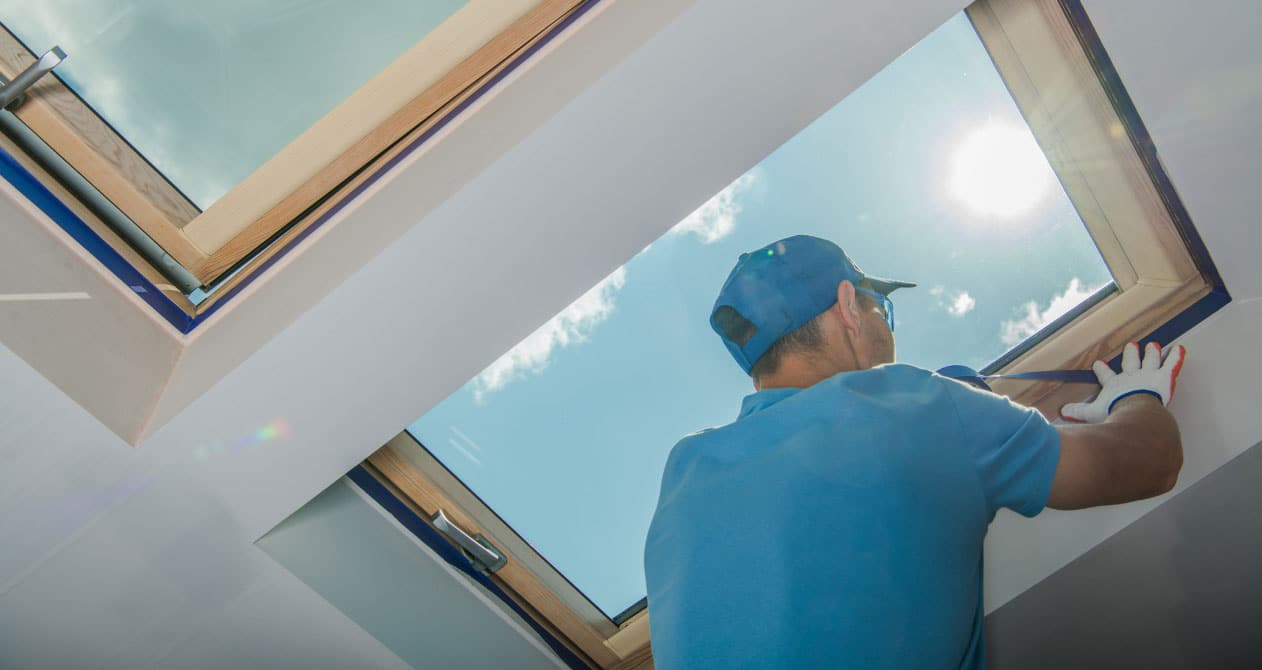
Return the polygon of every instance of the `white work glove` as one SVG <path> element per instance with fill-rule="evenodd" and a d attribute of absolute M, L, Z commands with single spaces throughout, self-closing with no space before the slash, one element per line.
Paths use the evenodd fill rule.
<path fill-rule="evenodd" d="M 1178 345 L 1168 352 L 1163 365 L 1160 346 L 1149 342 L 1141 365 L 1138 343 L 1132 342 L 1124 347 L 1120 373 L 1115 373 L 1104 361 L 1097 361 L 1092 367 L 1102 388 L 1098 395 L 1089 402 L 1067 404 L 1060 411 L 1064 418 L 1074 421 L 1097 423 L 1105 420 L 1115 403 L 1124 397 L 1138 393 L 1146 393 L 1158 397 L 1164 405 L 1169 405 L 1186 353 L 1185 347 Z"/>

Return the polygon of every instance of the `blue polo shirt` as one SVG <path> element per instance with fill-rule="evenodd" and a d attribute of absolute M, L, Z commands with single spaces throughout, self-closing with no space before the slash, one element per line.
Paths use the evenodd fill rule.
<path fill-rule="evenodd" d="M 982 558 L 986 528 L 1000 506 L 1034 517 L 1045 505 L 1059 457 L 1059 434 L 1040 414 L 997 396 L 909 365 L 891 365 L 840 374 L 805 389 L 772 389 L 748 396 L 735 423 L 685 437 L 670 452 L 645 550 L 652 647 L 657 668 L 984 668 Z"/>

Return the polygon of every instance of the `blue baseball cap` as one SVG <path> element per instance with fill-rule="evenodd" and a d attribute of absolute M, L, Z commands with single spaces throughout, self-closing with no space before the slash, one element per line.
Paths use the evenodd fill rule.
<path fill-rule="evenodd" d="M 847 279 L 857 286 L 863 280 L 877 293 L 886 294 L 903 287 L 914 287 L 914 283 L 872 277 L 862 272 L 837 244 L 827 240 L 804 234 L 779 240 L 757 250 L 741 255 L 722 287 L 712 310 L 710 323 L 746 374 L 776 341 L 807 323 L 837 302 L 837 286 Z"/>

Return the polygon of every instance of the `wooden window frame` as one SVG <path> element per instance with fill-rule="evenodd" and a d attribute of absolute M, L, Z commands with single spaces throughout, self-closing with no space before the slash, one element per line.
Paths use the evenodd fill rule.
<path fill-rule="evenodd" d="M 978 0 L 966 10 L 995 65 L 1110 269 L 1117 289 L 1031 347 L 1003 368 L 1003 372 L 1088 368 L 1095 361 L 1112 359 L 1127 342 L 1138 340 L 1175 318 L 1214 290 L 1216 284 L 1199 265 L 1172 214 L 1171 209 L 1103 83 L 1064 0 Z M 994 389 L 1055 419 L 1062 404 L 1082 399 L 1091 389 L 1050 382 L 1032 384 L 1000 379 Z"/>
<path fill-rule="evenodd" d="M 1139 340 L 1191 308 L 1221 285 L 1211 269 L 1202 268 L 1170 211 L 1173 205 L 1163 193 L 1103 83 L 1068 7 L 1074 0 L 979 0 L 965 10 L 1114 277 L 1114 290 L 1099 293 L 1089 303 L 1032 337 L 1001 366 L 1000 372 L 1086 368 L 1095 360 L 1112 358 L 1128 341 Z M 370 472 L 428 519 L 440 508 L 471 532 L 483 534 L 509 555 L 509 563 L 495 578 L 541 621 L 596 668 L 652 668 L 647 611 L 642 611 L 616 627 L 405 430 L 367 460 Z M 1082 399 L 1093 390 L 1084 386 L 999 380 L 994 389 L 1055 419 L 1062 404 Z"/>
<path fill-rule="evenodd" d="M 194 276 L 208 286 L 236 266 L 244 270 L 217 288 L 220 296 L 350 194 L 373 172 L 442 120 L 589 0 L 471 0 L 209 207 L 202 212 L 57 77 L 45 77 L 28 91 L 27 100 L 13 112 Z M 10 79 L 36 59 L 12 34 L 0 29 L 0 74 Z M 192 317 L 216 303 L 214 295 L 195 308 L 186 300 L 176 302 Z M 127 258 L 134 256 L 113 234 L 104 237 Z M 85 217 L 96 230 L 105 227 L 91 215 Z"/>

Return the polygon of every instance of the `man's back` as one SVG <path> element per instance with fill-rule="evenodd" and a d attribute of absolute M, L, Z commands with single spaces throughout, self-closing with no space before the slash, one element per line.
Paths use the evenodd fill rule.
<path fill-rule="evenodd" d="M 998 506 L 1009 506 L 1026 515 L 1037 514 L 1047 499 L 1058 458 L 1059 436 L 1038 414 L 911 366 L 892 365 L 837 375 L 805 389 L 773 389 L 748 396 L 736 423 L 684 438 L 671 453 L 644 555 L 656 667 L 901 667 L 981 666 L 981 551 L 986 528 Z"/>

